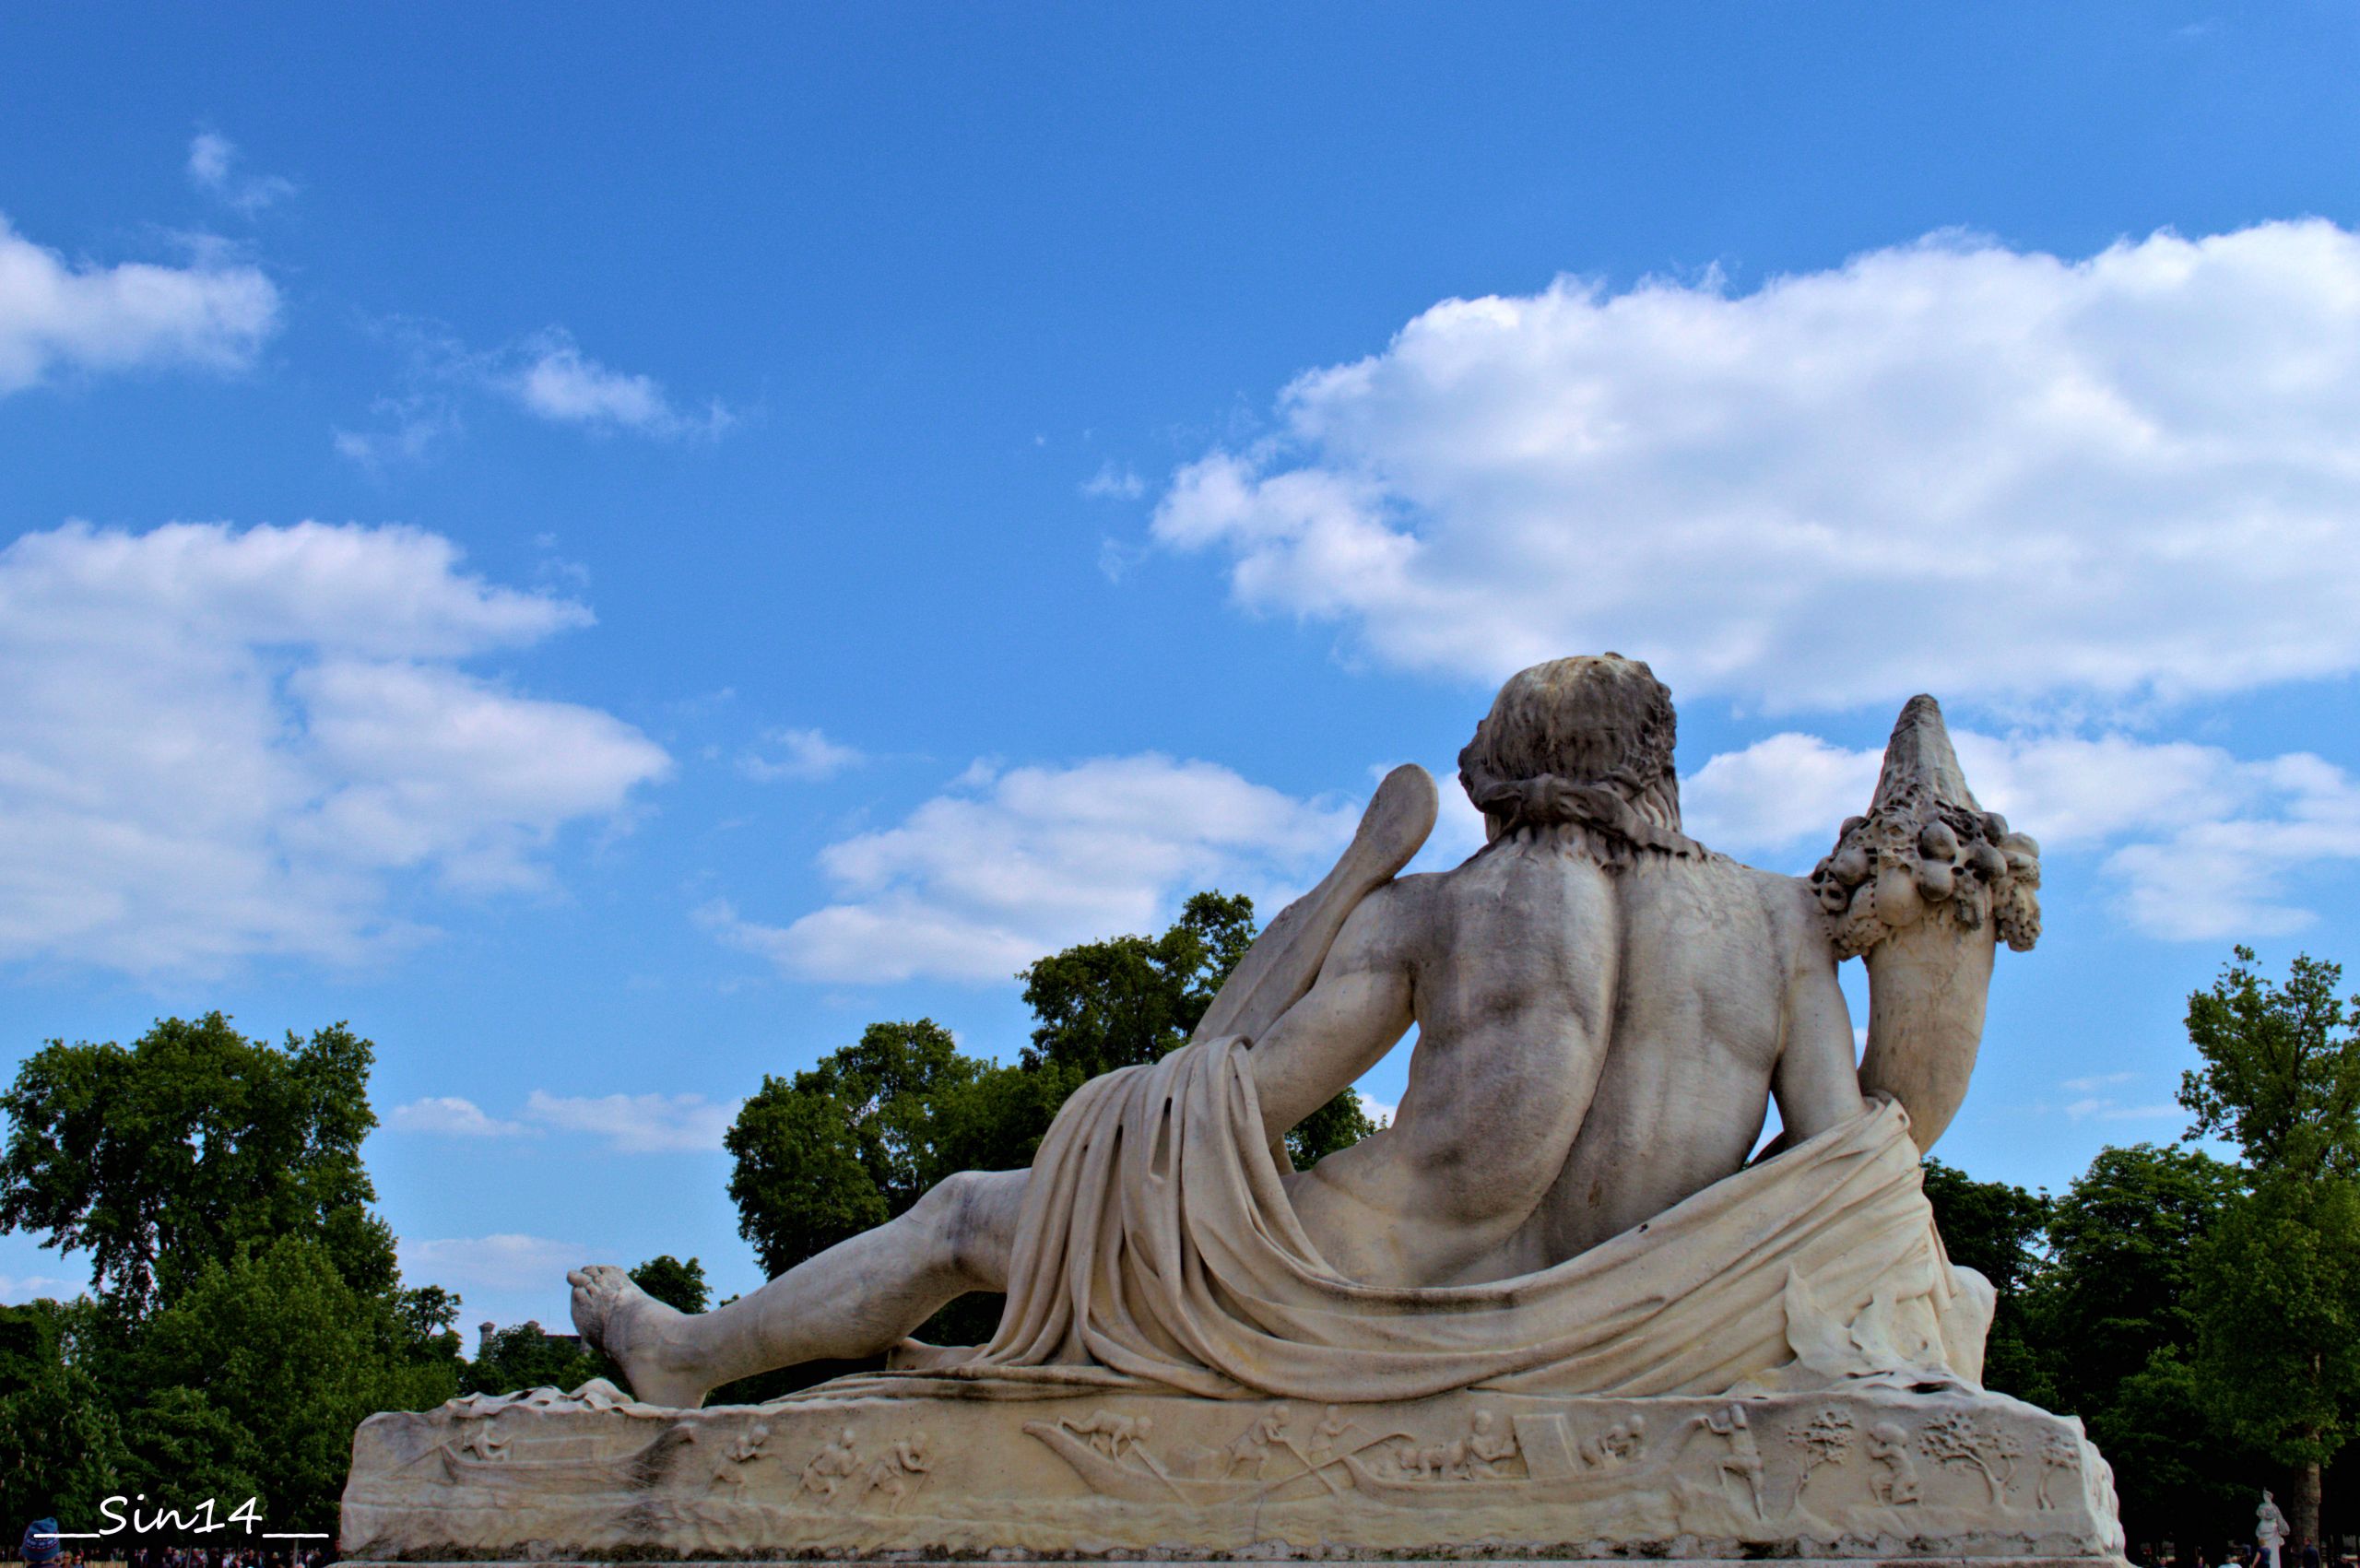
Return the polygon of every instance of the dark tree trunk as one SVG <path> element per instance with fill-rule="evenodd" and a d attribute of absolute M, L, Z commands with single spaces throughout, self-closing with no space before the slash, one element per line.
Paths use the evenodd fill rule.
<path fill-rule="evenodd" d="M 2317 1544 L 2320 1542 L 2321 1466 L 2315 1460 L 2294 1466 L 2291 1506 L 2286 1510 L 2294 1539 L 2292 1545 L 2297 1551 L 2302 1544 Z M 2298 1560 L 2285 1568 L 2300 1568 Z"/>

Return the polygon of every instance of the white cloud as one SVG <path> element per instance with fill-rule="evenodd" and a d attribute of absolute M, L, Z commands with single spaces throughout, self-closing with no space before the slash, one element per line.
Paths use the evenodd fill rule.
<path fill-rule="evenodd" d="M 1004 981 L 1030 961 L 1081 940 L 1157 929 L 1188 891 L 1213 886 L 1254 895 L 1265 916 L 1325 868 L 1357 822 L 1357 804 L 1304 801 L 1245 780 L 1225 767 L 1147 754 L 996 772 L 974 770 L 896 826 L 829 845 L 820 861 L 840 901 L 781 927 L 748 922 L 725 900 L 704 905 L 697 918 L 727 943 L 769 958 L 792 975 L 828 982 L 888 983 L 923 976 L 969 981 Z"/>
<path fill-rule="evenodd" d="M 857 749 L 830 740 L 820 730 L 786 728 L 770 731 L 764 739 L 781 753 L 773 757 L 749 751 L 739 758 L 740 772 L 760 782 L 795 781 L 814 782 L 830 778 L 865 761 L 865 755 Z"/>
<path fill-rule="evenodd" d="M 1080 487 L 1080 493 L 1089 498 L 1135 500 L 1145 494 L 1146 484 L 1139 475 L 1127 466 L 1119 466 L 1108 459 L 1092 477 Z"/>
<path fill-rule="evenodd" d="M 428 1097 L 398 1106 L 388 1114 L 387 1125 L 395 1131 L 454 1137 L 490 1138 L 520 1136 L 529 1130 L 520 1123 L 491 1118 L 470 1100 L 457 1097 Z"/>
<path fill-rule="evenodd" d="M 1179 471 L 1156 510 L 1154 536 L 1171 548 L 1219 550 L 1243 605 L 1341 622 L 1388 663 L 1488 677 L 1564 653 L 1611 648 L 1651 659 L 1677 690 L 1795 706 L 1846 705 L 1929 690 L 1958 697 L 2215 692 L 2360 668 L 2360 466 L 2349 432 L 2360 395 L 2360 235 L 2311 220 L 2188 241 L 2165 232 L 2077 262 L 1945 235 L 1734 294 L 1719 281 L 1648 281 L 1622 293 L 1568 278 L 1534 296 L 1445 301 L 1408 324 L 1381 354 L 1304 374 L 1283 393 L 1280 435 L 1246 450 L 1217 450 Z"/>
<path fill-rule="evenodd" d="M 669 771 L 666 754 L 632 726 L 593 708 L 528 697 L 461 667 L 460 661 L 589 623 L 589 611 L 567 599 L 502 588 L 462 572 L 451 541 L 413 528 L 304 524 L 280 528 L 176 524 L 137 535 L 76 525 L 23 536 L 0 551 L 0 960 L 57 959 L 135 972 L 211 971 L 253 954 L 356 961 L 420 934 L 397 910 L 417 881 L 476 890 L 539 886 L 546 878 L 540 854 L 568 823 L 619 818 L 635 789 Z"/>
<path fill-rule="evenodd" d="M 529 412 L 554 422 L 578 424 L 596 430 L 624 430 L 653 436 L 718 435 L 735 420 L 717 401 L 700 415 L 686 414 L 675 407 L 658 383 L 649 376 L 614 371 L 583 354 L 569 335 L 553 329 L 530 340 L 514 355 L 515 368 L 495 374 L 493 383 Z"/>
<path fill-rule="evenodd" d="M 590 1260 L 589 1250 L 572 1243 L 519 1233 L 507 1233 L 471 1238 L 399 1240 L 397 1246 L 400 1268 L 406 1281 L 413 1286 L 432 1283 L 461 1291 L 525 1291 L 548 1290 L 562 1282 L 565 1272 Z M 570 1325 L 553 1325 L 562 1331 L 570 1331 Z"/>
<path fill-rule="evenodd" d="M 254 214 L 295 193 L 294 183 L 277 175 L 241 175 L 235 172 L 240 155 L 234 143 L 214 132 L 202 131 L 192 139 L 185 170 L 192 185 L 245 215 Z"/>
<path fill-rule="evenodd" d="M 2059 1087 L 2070 1092 L 2085 1095 L 2136 1080 L 2140 1075 L 2130 1072 L 2115 1072 L 2060 1080 Z"/>
<path fill-rule="evenodd" d="M 427 395 L 376 399 L 372 411 L 386 422 L 374 430 L 348 430 L 337 426 L 332 430 L 333 445 L 337 454 L 372 471 L 381 471 L 395 464 L 421 462 L 437 444 L 458 432 L 462 425 L 449 399 Z"/>
<path fill-rule="evenodd" d="M 616 1153 L 712 1152 L 720 1149 L 722 1137 L 736 1116 L 742 1101 L 712 1102 L 698 1094 L 612 1094 L 601 1097 L 564 1096 L 536 1089 L 528 1097 L 520 1120 L 495 1118 L 467 1098 L 429 1097 L 397 1107 L 388 1116 L 388 1126 L 399 1132 L 461 1138 L 529 1138 L 552 1130 L 599 1138 Z"/>
<path fill-rule="evenodd" d="M 2125 919 L 2149 935 L 2185 940 L 2283 934 L 2308 924 L 2314 916 L 2294 898 L 2288 884 L 2307 868 L 2360 860 L 2360 780 L 2306 752 L 2245 761 L 2220 749 L 2186 742 L 2149 742 L 2124 736 L 1989 735 L 1953 731 L 1960 760 L 1979 800 L 2041 841 L 2045 850 L 2096 853 Z M 1876 749 L 1848 750 L 1807 735 L 1788 732 L 1710 760 L 1682 788 L 1686 825 L 1705 842 L 1732 851 L 1821 854 L 1843 818 L 1867 808 L 1881 758 Z"/>
<path fill-rule="evenodd" d="M 278 326 L 278 289 L 255 266 L 226 261 L 218 247 L 201 247 L 188 266 L 178 267 L 127 262 L 110 266 L 69 264 L 61 254 L 25 239 L 0 216 L 0 395 L 31 387 L 61 370 L 104 371 L 183 364 L 218 371 L 243 369 Z"/>
<path fill-rule="evenodd" d="M 0 1304 L 23 1305 L 39 1299 L 71 1300 L 87 1293 L 88 1282 L 41 1275 L 15 1276 L 0 1275 Z"/>
<path fill-rule="evenodd" d="M 525 1114 L 535 1122 L 560 1130 L 590 1134 L 606 1138 L 614 1151 L 627 1153 L 720 1151 L 723 1136 L 735 1119 L 742 1101 L 712 1102 L 698 1094 L 612 1094 L 601 1097 L 558 1096 L 537 1089 L 529 1096 Z"/>

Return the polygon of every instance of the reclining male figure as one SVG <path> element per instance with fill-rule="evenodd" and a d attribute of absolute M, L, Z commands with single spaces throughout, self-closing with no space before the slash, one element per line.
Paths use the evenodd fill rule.
<path fill-rule="evenodd" d="M 1370 1285 L 1434 1286 L 1496 1281 L 1548 1267 L 1646 1220 L 1744 1166 L 1775 1096 L 1789 1142 L 1808 1138 L 1863 1113 L 1850 1021 L 1824 920 L 1809 883 L 1738 865 L 1681 834 L 1670 697 L 1645 665 L 1610 654 L 1542 664 L 1509 679 L 1461 759 L 1461 779 L 1486 817 L 1487 846 L 1454 870 L 1386 881 L 1351 913 L 1309 991 L 1253 1043 L 1247 1057 L 1268 1138 L 1273 1141 L 1375 1065 L 1415 1023 L 1420 1033 L 1395 1123 L 1284 1182 L 1304 1230 L 1336 1273 Z M 717 1385 L 781 1365 L 884 1352 L 959 1294 L 1007 1289 L 1029 1171 L 952 1176 L 896 1220 L 827 1249 L 728 1306 L 691 1316 L 652 1300 L 608 1265 L 572 1273 L 576 1324 L 620 1363 L 641 1399 L 691 1408 Z"/>

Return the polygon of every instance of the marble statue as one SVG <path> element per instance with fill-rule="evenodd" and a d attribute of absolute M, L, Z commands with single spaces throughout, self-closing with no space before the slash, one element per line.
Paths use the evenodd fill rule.
<path fill-rule="evenodd" d="M 1874 798 L 1808 878 L 1745 867 L 1682 831 L 1670 697 L 1645 665 L 1610 654 L 1545 663 L 1509 679 L 1459 760 L 1488 843 L 1454 871 L 1400 877 L 1434 822 L 1435 785 L 1415 766 L 1386 777 L 1335 869 L 1268 925 L 1180 1051 L 1087 1083 L 1063 1108 L 1031 1169 L 954 1176 L 905 1213 L 707 1315 L 678 1314 L 605 1265 L 572 1273 L 576 1324 L 623 1369 L 635 1398 L 605 1385 L 372 1419 L 358 1440 L 345 1542 L 352 1555 L 494 1550 L 538 1516 L 565 1550 L 651 1554 L 908 1550 L 1349 1555 L 1451 1547 L 1611 1557 L 1682 1539 L 1776 1547 L 1781 1555 L 1976 1553 L 2080 1560 L 2119 1552 L 2109 1473 L 2078 1425 L 1978 1388 L 1991 1287 L 1947 1258 L 1919 1185 L 1919 1161 L 1965 1097 L 1998 944 L 2027 949 L 2037 937 L 2038 846 L 1974 801 L 1930 698 L 1903 709 Z M 1407 1089 L 1392 1126 L 1297 1173 L 1284 1134 L 1416 1029 Z M 777 1365 L 885 1354 L 889 1370 L 819 1385 L 755 1412 L 699 1409 L 712 1387 Z M 1007 1292 L 998 1330 L 981 1347 L 931 1347 L 907 1337 L 947 1301 L 975 1290 Z M 578 1490 L 536 1515 L 524 1464 L 631 1506 L 585 1515 Z M 1858 956 L 1870 974 L 1868 1043 L 1859 1057 L 1836 968 Z M 572 1458 L 532 1461 L 525 1435 L 543 1431 Z"/>
<path fill-rule="evenodd" d="M 2282 1548 L 2290 1536 L 2290 1526 L 2270 1490 L 2265 1489 L 2257 1513 L 2256 1539 L 2258 1561 L 2257 1568 L 2282 1568 Z"/>

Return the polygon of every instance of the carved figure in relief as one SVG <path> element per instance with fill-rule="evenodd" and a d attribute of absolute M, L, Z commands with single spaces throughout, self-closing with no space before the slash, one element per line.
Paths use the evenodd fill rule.
<path fill-rule="evenodd" d="M 808 1462 L 802 1472 L 798 1490 L 832 1500 L 836 1496 L 840 1483 L 853 1477 L 860 1468 L 854 1430 L 846 1426 L 837 1439 L 827 1444 Z"/>
<path fill-rule="evenodd" d="M 1611 1424 L 1605 1431 L 1581 1440 L 1576 1450 L 1585 1466 L 1594 1468 L 1603 1468 L 1644 1457 L 1646 1440 L 1645 1418 L 1634 1414 L 1626 1420 Z"/>
<path fill-rule="evenodd" d="M 1797 1501 L 1808 1487 L 1814 1470 L 1824 1466 L 1841 1464 L 1852 1447 L 1854 1421 L 1848 1410 L 1832 1408 L 1817 1413 L 1793 1438 L 1803 1449 L 1801 1471 L 1797 1489 Z"/>
<path fill-rule="evenodd" d="M 1870 1462 L 1882 1468 L 1870 1478 L 1870 1492 L 1879 1502 L 1894 1507 L 1919 1503 L 1923 1491 L 1909 1448 L 1907 1433 L 1899 1424 L 1886 1421 L 1870 1427 L 1864 1448 Z"/>
<path fill-rule="evenodd" d="M 1729 1450 L 1715 1460 L 1716 1477 L 1736 1477 L 1745 1483 L 1756 1517 L 1764 1517 L 1762 1490 L 1764 1464 L 1742 1406 L 1732 1404 L 1720 1410 L 1693 1417 L 1689 1426 L 1725 1438 Z"/>
<path fill-rule="evenodd" d="M 1307 1460 L 1316 1470 L 1332 1462 L 1341 1448 L 1345 1436 L 1356 1425 L 1346 1418 L 1340 1407 L 1329 1404 L 1325 1409 L 1321 1422 L 1315 1430 L 1308 1447 Z"/>
<path fill-rule="evenodd" d="M 1272 1445 L 1282 1441 L 1291 1412 L 1285 1404 L 1269 1406 L 1230 1446 L 1228 1452 L 1228 1468 L 1231 1474 L 1244 1468 L 1251 1478 L 1259 1479 L 1269 1458 Z"/>
<path fill-rule="evenodd" d="M 758 1421 L 738 1437 L 728 1452 L 728 1458 L 740 1465 L 750 1462 L 759 1456 L 770 1435 L 768 1424 Z"/>
<path fill-rule="evenodd" d="M 490 1420 L 468 1422 L 468 1433 L 460 1445 L 461 1451 L 478 1459 L 489 1462 L 507 1458 L 509 1444 L 506 1439 L 495 1437 Z"/>
<path fill-rule="evenodd" d="M 866 1490 L 882 1491 L 893 1500 L 891 1507 L 896 1507 L 910 1492 L 911 1483 L 908 1478 L 922 1476 L 928 1472 L 924 1452 L 926 1435 L 923 1431 L 908 1436 L 895 1439 L 887 1454 L 869 1464 L 864 1479 Z"/>
<path fill-rule="evenodd" d="M 1334 1402 L 1424 1397 L 1510 1373 L 1537 1379 L 1530 1345 L 1563 1346 L 1562 1391 L 1695 1392 L 1641 1348 L 1649 1314 L 1720 1346 L 1724 1379 L 1763 1374 L 1801 1356 L 1746 1271 L 1842 1281 L 1836 1326 L 1878 1312 L 1874 1331 L 1823 1336 L 1812 1385 L 1870 1372 L 1977 1372 L 1989 1287 L 1941 1259 L 1914 1163 L 1957 1108 L 1979 1037 L 1995 936 L 2026 948 L 2036 932 L 2037 846 L 1975 804 L 1929 698 L 1904 709 L 1872 807 L 1809 879 L 1754 870 L 1712 852 L 1682 831 L 1670 696 L 1644 665 L 1611 654 L 1541 664 L 1509 679 L 1461 757 L 1460 780 L 1486 820 L 1487 846 L 1451 872 L 1398 878 L 1434 820 L 1434 784 L 1414 767 L 1389 775 L 1336 870 L 1263 933 L 1181 1052 L 1091 1082 L 1063 1108 L 1037 1159 L 1060 1174 L 1031 1206 L 1032 1171 L 954 1175 L 891 1222 L 836 1245 L 712 1314 L 679 1315 L 606 1265 L 574 1272 L 574 1319 L 650 1403 L 693 1407 L 717 1384 L 800 1361 L 879 1354 L 960 1293 L 1004 1290 L 1010 1299 L 995 1341 L 972 1352 L 904 1346 L 909 1365 L 977 1362 L 1011 1375 L 1061 1356 L 1121 1365 L 1139 1383 Z M 1300 1173 L 1276 1168 L 1284 1134 L 1415 1030 L 1408 1091 L 1390 1126 Z M 1870 969 L 1868 1053 L 1858 1062 L 1836 963 L 1857 954 Z M 1732 1268 L 1698 1268 L 1728 1232 L 1766 1212 L 1793 1216 Z M 1179 1267 L 1099 1263 L 1145 1253 L 1101 1244 L 1136 1222 L 1177 1238 Z M 1490 1292 L 1497 1349 L 1471 1348 L 1457 1327 L 1470 1291 Z M 1668 1296 L 1648 1288 L 1650 1250 L 1674 1245 L 1692 1288 Z M 1147 1149 L 1187 1148 L 1184 1181 L 1153 1186 Z M 1784 1124 L 1779 1158 L 1747 1167 L 1772 1101 Z M 1647 1223 L 1676 1209 L 1685 1218 L 1641 1244 Z M 1225 1303 L 1245 1300 L 1273 1308 L 1249 1323 Z M 1448 1291 L 1425 1315 L 1413 1292 Z M 1383 1358 L 1339 1354 L 1382 1339 Z M 1261 1326 L 1283 1318 L 1301 1345 Z"/>
<path fill-rule="evenodd" d="M 2051 1432 L 2044 1441 L 2040 1455 L 2040 1469 L 2036 1496 L 2036 1507 L 2052 1510 L 2057 1504 L 2052 1492 L 2052 1479 L 2061 1473 L 2071 1482 L 2078 1480 L 2080 1462 L 2079 1445 L 2062 1432 Z"/>
<path fill-rule="evenodd" d="M 1481 1409 L 1473 1415 L 1467 1450 L 1476 1472 L 1487 1478 L 1496 1478 L 1504 1474 L 1504 1465 L 1517 1456 L 1518 1444 L 1513 1432 L 1499 1432 L 1493 1411 Z"/>
<path fill-rule="evenodd" d="M 1152 1432 L 1152 1418 L 1147 1415 L 1130 1416 L 1117 1414 L 1101 1408 L 1078 1420 L 1070 1417 L 1060 1417 L 1057 1424 L 1085 1440 L 1097 1451 L 1119 1461 L 1136 1444 L 1147 1439 Z"/>

